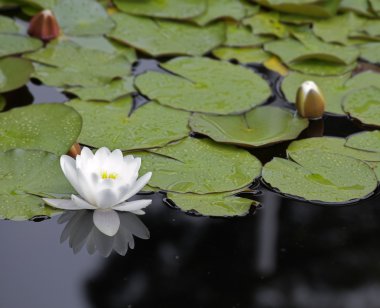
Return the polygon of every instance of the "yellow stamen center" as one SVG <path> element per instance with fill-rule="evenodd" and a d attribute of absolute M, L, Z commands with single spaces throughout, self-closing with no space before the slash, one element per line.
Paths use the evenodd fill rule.
<path fill-rule="evenodd" d="M 118 176 L 118 174 L 114 173 L 108 173 L 107 171 L 103 171 L 101 174 L 102 179 L 111 179 L 115 180 Z"/>

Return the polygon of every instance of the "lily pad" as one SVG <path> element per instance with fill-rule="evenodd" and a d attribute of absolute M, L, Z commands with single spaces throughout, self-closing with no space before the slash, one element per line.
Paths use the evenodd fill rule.
<path fill-rule="evenodd" d="M 106 34 L 114 27 L 114 23 L 105 10 L 100 4 L 92 0 L 66 0 L 64 1 L 57 1 L 56 5 L 52 9 L 63 32 L 69 35 L 95 35 Z"/>
<path fill-rule="evenodd" d="M 263 50 L 259 47 L 247 47 L 243 48 L 225 47 L 220 47 L 212 51 L 212 54 L 216 57 L 222 60 L 236 60 L 241 63 L 262 63 L 269 59 L 271 55 Z"/>
<path fill-rule="evenodd" d="M 0 59 L 0 93 L 10 91 L 18 88 L 22 86 L 28 82 L 31 75 L 33 71 L 33 66 L 31 62 L 27 60 L 19 58 L 14 58 L 11 57 L 7 58 Z"/>
<path fill-rule="evenodd" d="M 349 147 L 366 151 L 375 152 L 380 152 L 380 133 L 379 129 L 374 131 L 367 131 L 351 135 L 347 140 L 345 144 L 345 146 Z"/>
<path fill-rule="evenodd" d="M 40 40 L 19 34 L 7 33 L 0 33 L 0 57 L 3 57 L 11 55 L 21 54 L 26 52 L 30 52 L 38 49 L 42 47 L 42 43 Z"/>
<path fill-rule="evenodd" d="M 229 143 L 243 146 L 254 147 L 266 146 L 287 140 L 295 139 L 308 125 L 308 120 L 296 116 L 290 111 L 282 108 L 270 106 L 263 106 L 255 108 L 243 115 L 229 116 L 217 116 L 201 114 L 195 114 L 191 117 L 190 126 L 194 131 L 208 136 L 218 142 Z"/>
<path fill-rule="evenodd" d="M 260 175 L 261 169 L 261 165 L 260 161 L 250 154 L 248 151 L 231 146 L 219 144 L 207 139 L 187 138 L 178 142 L 156 150 L 152 150 L 148 152 L 139 152 L 135 155 L 142 158 L 142 174 L 148 171 L 152 171 L 153 175 L 149 183 L 150 186 L 173 192 L 186 193 L 190 192 L 200 194 L 220 192 L 233 191 L 250 185 L 253 180 Z"/>
<path fill-rule="evenodd" d="M 225 36 L 225 28 L 223 23 L 219 22 L 205 27 L 201 27 L 185 23 L 181 23 L 173 21 L 157 20 L 143 17 L 139 17 L 121 13 L 117 13 L 111 16 L 118 26 L 108 35 L 113 39 L 117 40 L 153 56 L 174 55 L 202 55 L 223 43 Z"/>
<path fill-rule="evenodd" d="M 334 137 L 314 137 L 316 138 L 311 138 L 294 141 L 288 146 L 287 152 L 291 154 L 295 152 L 306 150 L 319 151 L 324 151 L 332 153 L 339 154 L 352 157 L 361 160 L 369 162 L 380 162 L 380 153 L 375 153 L 358 149 L 353 148 L 346 145 L 346 139 L 342 138 Z"/>
<path fill-rule="evenodd" d="M 352 11 L 358 13 L 358 14 L 368 16 L 372 16 L 373 14 L 369 11 L 368 2 L 368 1 L 348 0 L 342 0 L 340 4 L 340 5 L 339 9 L 343 11 Z"/>
<path fill-rule="evenodd" d="M 133 86 L 134 77 L 127 77 L 125 78 L 112 81 L 104 86 L 96 87 L 76 87 L 65 89 L 65 92 L 73 93 L 77 96 L 82 100 L 105 101 L 113 101 L 120 97 L 125 96 L 136 91 Z"/>
<path fill-rule="evenodd" d="M 278 56 L 286 63 L 305 60 L 314 59 L 322 60 L 342 64 L 351 64 L 358 58 L 359 52 L 356 47 L 348 46 L 341 46 L 324 42 L 319 39 L 310 32 L 299 32 L 297 35 L 297 40 L 293 38 L 288 38 L 267 43 L 263 46 L 265 50 Z"/>
<path fill-rule="evenodd" d="M 367 43 L 369 44 L 364 44 L 359 47 L 360 51 L 360 58 L 372 63 L 380 63 L 380 43 Z"/>
<path fill-rule="evenodd" d="M 97 148 L 105 146 L 111 149 L 131 150 L 136 149 L 144 149 L 163 146 L 170 142 L 184 138 L 189 134 L 188 123 L 189 113 L 162 106 L 154 102 L 151 102 L 137 109 L 129 116 L 133 103 L 131 97 L 125 97 L 111 103 L 97 102 L 91 102 L 76 100 L 72 100 L 66 104 L 76 109 L 81 115 L 83 119 L 83 126 L 78 142 Z"/>
<path fill-rule="evenodd" d="M 198 16 L 206 12 L 207 6 L 207 0 L 188 0 L 184 1 L 172 0 L 167 0 L 163 1 L 157 0 L 127 0 L 129 1 L 121 0 L 113 0 L 118 9 L 126 13 L 137 15 L 145 16 L 162 18 L 181 19 L 187 19 Z"/>
<path fill-rule="evenodd" d="M 227 23 L 226 30 L 226 41 L 224 42 L 224 46 L 235 47 L 257 47 L 262 45 L 262 44 L 273 40 L 273 37 L 268 36 L 264 36 L 254 35 L 249 28 L 239 24 L 233 23 Z"/>
<path fill-rule="evenodd" d="M 313 75 L 324 76 L 328 76 L 341 75 L 353 71 L 357 65 L 356 62 L 346 65 L 319 60 L 312 59 L 298 62 L 290 63 L 288 65 L 290 69 L 306 74 Z"/>
<path fill-rule="evenodd" d="M 20 30 L 20 28 L 15 21 L 11 18 L 4 16 L 0 16 L 0 33 L 18 33 Z"/>
<path fill-rule="evenodd" d="M 315 202 L 336 203 L 346 203 L 359 200 L 367 197 L 377 188 L 377 179 L 375 174 L 368 164 L 360 160 L 346 156 L 317 150 L 309 151 L 302 151 L 292 152 L 289 156 L 290 160 L 279 158 L 275 158 L 264 166 L 263 171 L 263 179 L 274 188 L 278 190 L 282 193 Z"/>
<path fill-rule="evenodd" d="M 20 220 L 24 220 L 32 218 L 36 216 L 50 216 L 56 213 L 61 212 L 46 205 L 39 196 L 44 196 L 50 193 L 56 193 L 65 194 L 74 193 L 70 185 L 67 181 L 62 172 L 59 163 L 59 157 L 47 152 L 28 150 L 16 149 L 5 152 L 0 152 L 0 218 L 5 219 Z"/>
<path fill-rule="evenodd" d="M 353 118 L 358 119 L 361 123 L 373 126 L 380 127 L 380 89 L 375 87 L 368 87 L 351 92 L 347 94 L 343 101 L 343 108 L 345 112 L 349 114 Z"/>
<path fill-rule="evenodd" d="M 340 0 L 323 0 L 319 1 L 313 0 L 257 0 L 255 1 L 261 5 L 266 6 L 278 11 L 297 14 L 302 15 L 320 17 L 330 17 L 335 15 L 340 3 Z"/>
<path fill-rule="evenodd" d="M 252 205 L 258 206 L 258 202 L 244 198 L 235 196 L 233 192 L 225 193 L 220 193 L 200 195 L 187 193 L 185 194 L 168 192 L 167 198 L 172 201 L 175 205 L 183 211 L 194 213 L 195 212 L 204 216 L 223 217 L 244 216 L 248 214 Z"/>
<path fill-rule="evenodd" d="M 207 10 L 201 15 L 192 19 L 196 23 L 203 26 L 214 20 L 222 18 L 227 18 L 237 20 L 239 20 L 246 16 L 246 10 L 244 6 L 241 1 L 233 0 L 207 0 Z M 182 2 L 176 1 L 180 4 Z"/>
<path fill-rule="evenodd" d="M 30 54 L 24 56 L 34 61 L 39 62 L 34 64 L 35 70 L 34 77 L 40 79 L 44 84 L 54 86 L 65 86 L 69 85 L 74 86 L 99 86 L 108 84 L 113 78 L 127 76 L 130 72 L 130 65 L 124 56 L 96 50 L 89 48 L 83 48 L 72 42 L 68 41 L 52 42 L 45 48 Z"/>
<path fill-rule="evenodd" d="M 263 12 L 265 13 L 260 13 L 248 18 L 243 20 L 243 25 L 249 25 L 252 30 L 252 33 L 258 35 L 272 35 L 278 38 L 286 38 L 289 34 L 286 26 L 280 22 L 279 13 L 275 12 Z"/>
<path fill-rule="evenodd" d="M 145 95 L 152 99 L 156 100 L 161 104 L 180 109 L 191 111 L 218 114 L 242 113 L 266 101 L 271 92 L 268 83 L 252 71 L 244 67 L 232 64 L 228 62 L 212 60 L 207 58 L 194 57 L 194 58 L 183 57 L 174 59 L 161 65 L 165 69 L 173 73 L 173 74 L 162 73 L 151 71 L 138 76 L 135 82 L 136 87 Z"/>
<path fill-rule="evenodd" d="M 16 148 L 42 150 L 58 154 L 65 154 L 77 140 L 81 130 L 82 121 L 80 116 L 76 111 L 71 108 L 61 104 L 36 104 L 23 107 L 15 108 L 6 112 L 0 113 L 0 151 L 5 151 Z"/>

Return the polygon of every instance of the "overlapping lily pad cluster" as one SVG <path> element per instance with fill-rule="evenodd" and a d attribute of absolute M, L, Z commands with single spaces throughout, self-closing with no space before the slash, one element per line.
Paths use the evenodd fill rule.
<path fill-rule="evenodd" d="M 146 190 L 162 190 L 179 208 L 213 216 L 234 216 L 247 214 L 254 201 L 235 195 L 248 191 L 252 183 L 260 177 L 274 189 L 282 193 L 316 202 L 343 203 L 367 197 L 377 188 L 380 169 L 379 131 L 361 133 L 345 139 L 324 137 L 299 140 L 290 144 L 287 159 L 275 158 L 263 167 L 254 155 L 257 148 L 297 138 L 309 125 L 308 120 L 298 117 L 293 106 L 297 89 L 304 80 L 315 80 L 324 94 L 327 102 L 326 111 L 333 116 L 349 116 L 373 127 L 380 127 L 380 76 L 375 72 L 357 73 L 364 64 L 377 70 L 380 50 L 380 8 L 377 1 L 365 0 L 182 0 L 122 0 L 106 1 L 84 0 L 0 0 L 0 8 L 26 21 L 43 9 L 50 9 L 56 17 L 61 29 L 60 37 L 46 44 L 25 34 L 25 24 L 9 17 L 0 16 L 0 93 L 8 92 L 24 86 L 31 78 L 76 97 L 63 104 L 38 104 L 12 109 L 12 101 L 7 102 L 0 94 L 0 109 L 7 108 L 0 116 L 0 217 L 14 219 L 28 219 L 36 216 L 53 214 L 54 210 L 44 205 L 40 197 L 72 193 L 71 189 L 59 170 L 58 156 L 67 152 L 74 142 L 95 148 L 105 146 L 111 149 L 118 148 L 143 158 L 142 172 L 153 171 L 153 178 Z M 156 57 L 159 65 L 153 69 L 136 74 L 132 65 L 141 59 Z M 268 82 L 269 73 L 261 65 L 284 76 L 281 86 L 284 98 L 277 96 L 278 84 L 273 85 Z M 137 108 L 133 98 L 141 94 L 149 101 Z"/>

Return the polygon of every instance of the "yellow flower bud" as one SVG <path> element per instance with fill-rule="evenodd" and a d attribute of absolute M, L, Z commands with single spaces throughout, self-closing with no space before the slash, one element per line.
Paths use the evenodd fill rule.
<path fill-rule="evenodd" d="M 296 108 L 300 116 L 305 118 L 312 119 L 318 119 L 322 117 L 324 112 L 326 103 L 325 99 L 318 86 L 312 81 L 305 81 L 298 90 L 296 98 Z"/>

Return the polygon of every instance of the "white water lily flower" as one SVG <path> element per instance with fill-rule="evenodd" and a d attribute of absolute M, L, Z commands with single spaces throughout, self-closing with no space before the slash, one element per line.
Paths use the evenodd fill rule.
<path fill-rule="evenodd" d="M 61 156 L 60 163 L 64 174 L 73 187 L 78 192 L 79 196 L 72 195 L 70 199 L 54 199 L 44 198 L 43 200 L 49 205 L 56 208 L 67 210 L 94 210 L 93 217 L 94 224 L 100 231 L 109 236 L 116 235 L 120 225 L 120 218 L 116 211 L 122 211 L 131 212 L 135 214 L 142 214 L 146 213 L 142 209 L 151 204 L 152 200 L 146 200 L 126 201 L 137 193 L 147 184 L 151 177 L 152 173 L 150 171 L 138 179 L 138 173 L 141 163 L 141 159 L 128 155 L 124 157 L 121 151 L 117 149 L 112 152 L 108 149 L 104 147 L 97 150 L 94 155 L 89 148 L 84 147 L 80 155 L 76 155 L 76 159 L 66 155 Z"/>

